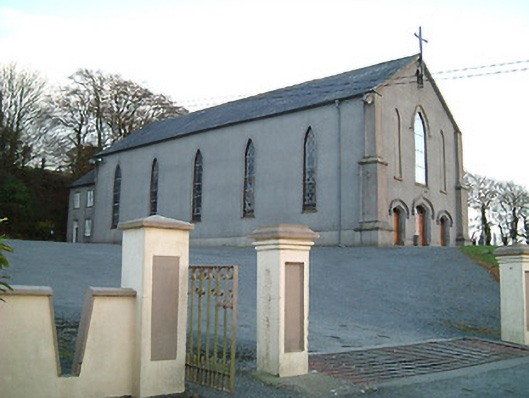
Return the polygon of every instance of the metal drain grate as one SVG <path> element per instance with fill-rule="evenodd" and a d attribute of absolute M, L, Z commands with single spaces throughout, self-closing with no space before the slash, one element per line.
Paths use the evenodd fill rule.
<path fill-rule="evenodd" d="M 332 354 L 322 354 L 312 355 L 309 360 L 310 368 L 334 377 L 345 379 L 354 383 L 364 385 L 389 379 L 420 375 L 451 370 L 493 362 L 497 361 L 529 356 L 529 349 L 517 346 L 477 339 L 464 338 L 445 341 L 423 343 L 404 346 L 371 349 L 362 351 L 354 351 Z"/>

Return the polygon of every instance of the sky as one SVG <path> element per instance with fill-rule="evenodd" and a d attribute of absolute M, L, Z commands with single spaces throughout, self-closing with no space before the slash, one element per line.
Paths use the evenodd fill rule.
<path fill-rule="evenodd" d="M 0 0 L 0 63 L 11 62 L 37 70 L 53 84 L 61 84 L 80 67 L 119 74 L 166 95 L 192 111 L 242 97 L 418 53 L 418 41 L 414 36 L 420 26 L 428 43 L 424 43 L 424 58 L 463 134 L 464 166 L 467 171 L 502 180 L 511 180 L 529 189 L 529 170 L 527 156 L 529 145 L 529 99 L 529 0 L 458 0 L 390 1 L 386 0 L 109 0 Z M 472 69 L 448 73 L 439 72 L 466 68 Z"/>

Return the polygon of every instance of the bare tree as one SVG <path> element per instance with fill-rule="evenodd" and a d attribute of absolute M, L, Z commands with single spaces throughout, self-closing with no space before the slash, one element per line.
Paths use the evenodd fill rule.
<path fill-rule="evenodd" d="M 80 69 L 70 77 L 71 85 L 82 91 L 90 103 L 91 115 L 94 133 L 96 134 L 96 145 L 100 149 L 112 144 L 151 122 L 179 116 L 188 112 L 182 107 L 178 106 L 166 96 L 161 94 L 155 94 L 148 89 L 132 81 L 123 79 L 119 74 L 106 74 L 100 71 L 94 71 L 86 69 Z"/>
<path fill-rule="evenodd" d="M 176 105 L 167 96 L 160 94 L 156 94 L 132 81 L 123 79 L 118 75 L 107 75 L 108 89 L 105 113 L 105 119 L 111 131 L 111 143 L 118 141 L 152 122 L 179 116 L 187 113 L 186 109 Z"/>
<path fill-rule="evenodd" d="M 498 186 L 497 196 L 490 206 L 491 221 L 491 225 L 496 226 L 499 232 L 501 244 L 505 245 L 509 245 L 509 224 L 509 214 L 505 207 L 504 207 L 499 199 L 501 188 L 501 182 L 497 182 Z"/>
<path fill-rule="evenodd" d="M 49 129 L 47 109 L 44 92 L 45 88 L 45 81 L 35 72 L 20 68 L 15 64 L 7 64 L 0 69 L 0 165 L 7 169 L 23 166 L 27 164 L 41 153 L 42 149 L 41 142 Z"/>
<path fill-rule="evenodd" d="M 466 173 L 464 177 L 466 184 L 469 188 L 468 202 L 469 206 L 479 212 L 479 221 L 477 226 L 480 232 L 479 244 L 490 245 L 492 241 L 491 225 L 492 226 L 490 211 L 491 213 L 491 207 L 497 195 L 497 191 L 496 182 L 490 178 L 477 175 L 476 174 Z"/>
<path fill-rule="evenodd" d="M 50 101 L 54 106 L 54 110 L 52 117 L 54 129 L 54 137 L 53 148 L 63 156 L 59 162 L 66 166 L 75 177 L 80 176 L 86 168 L 83 161 L 85 148 L 94 146 L 92 144 L 94 136 L 93 106 L 90 95 L 87 91 L 75 86 L 67 86 L 58 90 Z"/>
<path fill-rule="evenodd" d="M 108 78 L 100 71 L 93 71 L 86 69 L 80 69 L 70 77 L 73 87 L 81 92 L 90 106 L 90 115 L 93 128 L 97 138 L 96 143 L 99 150 L 103 149 L 108 143 L 106 125 L 106 119 L 105 112 L 108 107 L 105 103 L 108 99 Z"/>
<path fill-rule="evenodd" d="M 524 211 L 529 205 L 529 197 L 527 192 L 523 187 L 512 182 L 501 182 L 497 184 L 498 190 L 497 199 L 498 205 L 501 209 L 498 213 L 502 226 L 502 234 L 507 235 L 512 245 L 518 242 L 520 237 L 524 237 L 524 231 L 520 230 L 520 226 Z M 505 245 L 508 240 L 502 239 Z"/>
<path fill-rule="evenodd" d="M 529 245 L 529 205 L 528 205 L 523 208 L 521 216 L 523 221 L 523 236 L 525 240 L 525 243 Z"/>
<path fill-rule="evenodd" d="M 125 80 L 116 74 L 106 74 L 100 71 L 93 71 L 86 69 L 80 69 L 70 77 L 70 83 L 61 89 L 53 100 L 54 106 L 54 115 L 53 119 L 54 127 L 55 147 L 61 148 L 61 152 L 67 155 L 63 162 L 76 175 L 86 169 L 87 154 L 94 154 L 146 125 L 151 122 L 178 116 L 187 113 L 185 109 L 177 105 L 166 96 L 153 93 L 148 89 L 129 80 Z"/>

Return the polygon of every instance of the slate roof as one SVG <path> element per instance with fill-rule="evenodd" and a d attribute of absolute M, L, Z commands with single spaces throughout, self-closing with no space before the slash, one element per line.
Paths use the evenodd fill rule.
<path fill-rule="evenodd" d="M 399 59 L 292 86 L 198 111 L 171 119 L 152 123 L 128 136 L 111 147 L 99 153 L 98 156 L 106 155 L 190 134 L 248 121 L 258 119 L 311 107 L 332 103 L 336 100 L 351 98 L 373 90 L 389 79 L 403 68 L 418 59 L 418 54 Z"/>
<path fill-rule="evenodd" d="M 95 183 L 95 168 L 87 173 L 70 184 L 70 188 L 85 186 L 90 185 L 94 185 Z"/>

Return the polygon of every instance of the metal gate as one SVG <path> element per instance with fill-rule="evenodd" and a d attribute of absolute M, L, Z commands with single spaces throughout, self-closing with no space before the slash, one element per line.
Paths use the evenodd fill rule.
<path fill-rule="evenodd" d="M 189 279 L 188 342 L 186 360 L 186 380 L 199 384 L 233 393 L 235 388 L 236 327 L 238 276 L 238 266 L 189 266 Z"/>

